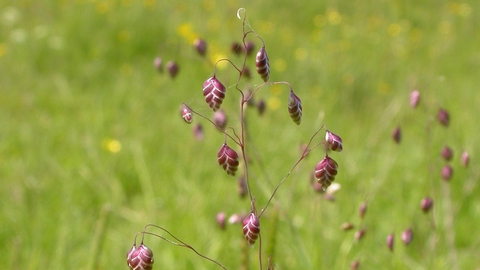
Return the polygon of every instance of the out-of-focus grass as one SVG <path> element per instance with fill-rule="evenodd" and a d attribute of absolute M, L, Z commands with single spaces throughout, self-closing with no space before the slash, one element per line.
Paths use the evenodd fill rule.
<path fill-rule="evenodd" d="M 0 156 L 2 239 L 1 261 L 9 269 L 125 269 L 125 255 L 136 233 L 148 222 L 161 225 L 205 254 L 218 260 L 231 270 L 239 267 L 242 238 L 239 227 L 231 226 L 224 232 L 217 229 L 214 217 L 220 211 L 230 214 L 248 211 L 250 203 L 236 197 L 236 180 L 226 176 L 216 164 L 215 155 L 224 137 L 204 121 L 205 140 L 197 143 L 178 115 L 179 104 L 184 101 L 201 113 L 211 115 L 200 92 L 201 83 L 212 73 L 212 62 L 218 57 L 231 57 L 238 64 L 241 58 L 230 55 L 230 43 L 241 39 L 241 21 L 234 16 L 239 7 L 245 7 L 251 27 L 264 39 L 271 63 L 273 80 L 289 81 L 302 100 L 304 113 L 301 126 L 297 127 L 288 118 L 286 109 L 287 89 L 275 86 L 263 88 L 256 96 L 267 99 L 267 112 L 261 119 L 253 110 L 247 113 L 251 143 L 247 148 L 253 160 L 251 176 L 257 207 L 263 207 L 271 191 L 300 155 L 298 148 L 323 124 L 343 138 L 345 152 L 330 154 L 340 165 L 337 181 L 342 187 L 333 203 L 325 201 L 311 190 L 308 181 L 310 171 L 323 154 L 321 150 L 312 152 L 280 189 L 261 222 L 264 248 L 274 252 L 274 261 L 283 269 L 340 269 L 359 259 L 362 268 L 415 269 L 468 269 L 478 266 L 479 236 L 475 225 L 479 222 L 478 175 L 477 111 L 480 56 L 478 49 L 479 5 L 476 1 L 448 2 L 329 1 L 320 3 L 269 1 L 245 4 L 238 1 L 199 1 L 195 2 L 127 1 L 14 1 L 0 4 Z M 146 243 L 155 252 L 156 268 L 183 269 L 216 269 L 189 251 L 147 236 Z M 454 177 L 448 185 L 440 180 L 440 148 L 446 143 L 454 149 Z M 176 60 L 180 67 L 179 75 L 173 80 L 153 70 L 152 61 L 158 54 L 165 61 Z M 224 105 L 232 126 L 236 127 L 238 94 L 230 87 Z M 419 210 L 420 199 L 427 194 L 433 198 L 435 229 L 431 229 L 431 219 Z M 343 232 L 338 228 L 345 220 L 367 230 L 365 237 L 356 244 L 352 232 Z M 207 40 L 209 52 L 205 61 L 192 50 L 191 42 L 197 35 Z M 448 108 L 452 119 L 449 128 L 441 127 L 434 119 L 439 107 Z M 235 73 L 228 67 L 218 67 L 217 76 L 228 86 L 233 86 Z M 408 107 L 408 93 L 419 88 L 422 106 L 414 110 Z M 400 243 L 400 232 L 409 227 L 414 230 L 414 240 L 408 247 Z M 473 161 L 468 169 L 459 166 L 460 150 L 468 150 Z M 395 146 L 389 134 L 397 124 L 402 128 L 402 143 Z M 384 245 L 386 234 L 395 232 L 395 250 L 391 254 Z M 361 221 L 356 209 L 362 201 L 369 202 L 366 217 Z M 250 255 L 252 267 L 257 264 L 253 248 Z M 260 167 L 253 150 L 257 152 L 264 166 Z M 273 222 L 277 227 L 273 237 Z"/>

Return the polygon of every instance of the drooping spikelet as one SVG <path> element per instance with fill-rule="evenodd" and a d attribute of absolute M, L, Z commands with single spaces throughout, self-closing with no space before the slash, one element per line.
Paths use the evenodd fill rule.
<path fill-rule="evenodd" d="M 154 261 L 153 256 L 153 252 L 146 246 L 142 243 L 142 244 L 135 248 L 135 245 L 131 248 L 127 254 L 127 264 L 130 270 L 152 270 Z"/>
<path fill-rule="evenodd" d="M 342 139 L 337 135 L 327 130 L 326 129 L 326 133 L 325 140 L 329 149 L 330 149 L 333 151 L 341 152 L 343 149 Z"/>
<path fill-rule="evenodd" d="M 269 78 L 270 71 L 268 55 L 267 54 L 263 45 L 257 53 L 255 59 L 255 64 L 257 72 L 265 82 L 267 82 Z"/>
<path fill-rule="evenodd" d="M 259 236 L 260 230 L 260 223 L 258 219 L 255 214 L 252 211 L 243 221 L 242 223 L 243 227 L 243 233 L 245 237 L 245 238 L 250 245 L 252 245 L 255 243 Z"/>
<path fill-rule="evenodd" d="M 301 122 L 302 112 L 302 107 L 300 98 L 294 94 L 294 93 L 291 89 L 288 99 L 288 111 L 291 118 L 298 126 Z"/>
<path fill-rule="evenodd" d="M 219 80 L 217 80 L 215 76 L 213 76 L 209 78 L 203 83 L 203 94 L 205 98 L 205 100 L 208 105 L 213 111 L 217 111 L 220 107 L 225 97 L 226 88 L 225 87 Z"/>
<path fill-rule="evenodd" d="M 338 164 L 332 159 L 327 155 L 320 162 L 319 161 L 315 167 L 315 177 L 317 181 L 317 182 L 321 184 L 321 188 L 325 189 L 329 187 L 334 180 L 336 175 L 337 175 Z"/>
<path fill-rule="evenodd" d="M 234 176 L 238 168 L 239 164 L 238 158 L 238 154 L 225 143 L 220 147 L 220 148 L 217 153 L 217 160 L 218 162 L 222 167 L 229 175 Z"/>
<path fill-rule="evenodd" d="M 181 104 L 180 113 L 184 121 L 189 124 L 192 123 L 193 117 L 191 109 L 185 104 L 183 103 Z"/>

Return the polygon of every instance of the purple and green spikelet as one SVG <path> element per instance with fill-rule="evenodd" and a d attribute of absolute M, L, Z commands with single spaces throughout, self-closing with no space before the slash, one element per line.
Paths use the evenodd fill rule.
<path fill-rule="evenodd" d="M 291 118 L 298 126 L 301 122 L 302 112 L 302 107 L 300 98 L 294 94 L 294 93 L 291 89 L 288 99 L 288 111 Z"/>
<path fill-rule="evenodd" d="M 208 105 L 213 111 L 217 111 L 220 107 L 225 97 L 226 88 L 225 87 L 219 80 L 217 80 L 215 76 L 213 76 L 209 78 L 203 83 L 203 94 L 205 98 L 205 100 Z"/>
<path fill-rule="evenodd" d="M 154 262 L 153 253 L 149 248 L 142 243 L 137 247 L 136 248 L 134 244 L 127 254 L 127 264 L 130 270 L 152 270 Z"/>
<path fill-rule="evenodd" d="M 341 152 L 343 150 L 343 146 L 342 139 L 337 135 L 327 130 L 326 131 L 325 140 L 329 149 L 330 149 L 333 151 Z"/>
<path fill-rule="evenodd" d="M 268 55 L 267 54 L 263 45 L 257 53 L 255 59 L 255 64 L 257 72 L 265 82 L 267 82 L 269 78 L 270 71 Z"/>
<path fill-rule="evenodd" d="M 260 223 L 258 219 L 255 214 L 252 211 L 243 221 L 242 223 L 243 227 L 243 233 L 245 237 L 245 238 L 250 245 L 252 245 L 255 243 L 259 236 L 260 230 Z"/>
<path fill-rule="evenodd" d="M 337 173 L 338 166 L 337 162 L 336 162 L 327 155 L 315 166 L 315 177 L 317 181 L 317 182 L 321 184 L 321 188 L 325 189 L 329 187 L 334 180 Z"/>
<path fill-rule="evenodd" d="M 225 143 L 220 147 L 220 148 L 217 153 L 217 160 L 218 162 L 229 175 L 234 176 L 235 176 L 235 174 L 238 169 L 239 163 L 238 158 L 238 154 Z"/>
<path fill-rule="evenodd" d="M 181 116 L 185 122 L 189 124 L 192 123 L 193 117 L 191 109 L 185 104 L 183 102 L 181 105 L 180 112 Z"/>

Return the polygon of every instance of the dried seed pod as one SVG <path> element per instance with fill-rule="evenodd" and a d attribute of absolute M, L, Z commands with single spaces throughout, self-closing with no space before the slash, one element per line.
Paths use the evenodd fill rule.
<path fill-rule="evenodd" d="M 433 201 L 430 197 L 426 196 L 428 197 L 423 198 L 420 203 L 421 210 L 425 213 L 428 213 L 431 209 L 433 206 Z"/>
<path fill-rule="evenodd" d="M 292 120 L 298 125 L 301 123 L 302 112 L 302 108 L 301 101 L 298 96 L 297 97 L 291 89 L 288 99 L 288 108 L 289 114 Z"/>
<path fill-rule="evenodd" d="M 141 245 L 134 249 L 135 245 L 127 254 L 127 264 L 131 270 L 152 270 L 154 262 L 153 253 L 149 248 L 142 243 Z"/>
<path fill-rule="evenodd" d="M 337 135 L 327 130 L 326 129 L 326 133 L 325 140 L 329 149 L 330 149 L 333 151 L 341 152 L 343 149 L 342 139 Z"/>
<path fill-rule="evenodd" d="M 182 103 L 180 109 L 180 113 L 184 121 L 188 124 L 192 123 L 193 117 L 191 109 L 186 105 L 187 104 Z"/>
<path fill-rule="evenodd" d="M 225 143 L 224 143 L 218 151 L 217 154 L 217 160 L 218 162 L 229 175 L 234 176 L 238 168 L 239 163 L 238 158 L 238 154 Z"/>
<path fill-rule="evenodd" d="M 317 181 L 321 184 L 321 188 L 325 189 L 329 187 L 334 180 L 336 175 L 337 175 L 338 164 L 332 159 L 327 155 L 320 162 L 319 161 L 315 167 L 315 177 Z"/>
<path fill-rule="evenodd" d="M 243 233 L 245 237 L 245 238 L 250 245 L 252 245 L 255 243 L 259 236 L 260 230 L 260 224 L 258 219 L 255 214 L 252 211 L 243 221 L 242 223 L 243 227 Z"/>
<path fill-rule="evenodd" d="M 194 48 L 197 52 L 199 55 L 204 56 L 206 54 L 207 46 L 206 41 L 202 39 L 198 38 L 194 40 L 193 44 Z"/>
<path fill-rule="evenodd" d="M 220 107 L 225 97 L 226 88 L 225 87 L 219 80 L 217 80 L 215 76 L 213 76 L 209 78 L 203 83 L 203 93 L 206 102 L 213 111 L 217 111 Z"/>
<path fill-rule="evenodd" d="M 386 240 L 386 244 L 389 250 L 392 251 L 393 251 L 394 241 L 394 234 L 392 233 L 388 235 L 387 234 Z"/>
<path fill-rule="evenodd" d="M 257 72 L 265 82 L 267 82 L 269 78 L 270 69 L 269 64 L 269 60 L 265 50 L 265 46 L 262 46 L 256 55 L 255 64 Z"/>

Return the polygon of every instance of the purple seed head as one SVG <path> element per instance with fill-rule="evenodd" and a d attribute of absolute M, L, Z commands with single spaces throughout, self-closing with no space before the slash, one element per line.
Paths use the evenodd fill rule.
<path fill-rule="evenodd" d="M 260 116 L 264 114 L 266 107 L 265 101 L 262 99 L 260 99 L 256 104 L 257 110 Z"/>
<path fill-rule="evenodd" d="M 393 233 L 389 233 L 391 234 L 387 235 L 386 240 L 386 244 L 389 250 L 392 251 L 393 251 L 394 243 L 394 235 Z"/>
<path fill-rule="evenodd" d="M 460 158 L 462 166 L 464 167 L 468 167 L 469 161 L 469 156 L 467 152 L 465 151 L 464 150 L 461 154 L 461 158 Z"/>
<path fill-rule="evenodd" d="M 448 127 L 449 123 L 449 113 L 444 109 L 440 109 L 437 114 L 437 119 L 443 126 Z"/>
<path fill-rule="evenodd" d="M 269 78 L 270 70 L 269 64 L 269 60 L 264 46 L 262 46 L 256 55 L 255 64 L 257 72 L 260 75 L 264 82 L 267 82 Z"/>
<path fill-rule="evenodd" d="M 337 174 L 338 166 L 338 164 L 332 159 L 327 155 L 320 161 L 316 164 L 315 169 L 315 177 L 317 181 L 317 182 L 321 184 L 321 188 L 324 189 L 328 188 L 334 180 Z"/>
<path fill-rule="evenodd" d="M 213 76 L 209 78 L 203 83 L 203 94 L 205 98 L 205 100 L 208 105 L 213 111 L 217 111 L 220 107 L 225 97 L 226 88 L 225 87 L 220 81 L 215 78 L 215 76 Z"/>
<path fill-rule="evenodd" d="M 199 124 L 195 124 L 192 128 L 192 132 L 194 137 L 197 141 L 201 141 L 203 140 L 204 134 L 202 125 L 198 123 Z"/>
<path fill-rule="evenodd" d="M 194 40 L 193 45 L 195 49 L 199 55 L 204 56 L 206 54 L 207 46 L 206 41 L 202 39 L 198 38 Z"/>
<path fill-rule="evenodd" d="M 246 42 L 245 43 L 245 49 L 244 47 L 245 53 L 248 55 L 246 56 L 251 55 L 254 50 L 255 46 L 253 42 L 249 41 L 248 41 Z"/>
<path fill-rule="evenodd" d="M 168 73 L 171 78 L 175 78 L 178 73 L 179 69 L 179 68 L 176 62 L 172 61 L 170 61 L 166 63 L 166 68 Z"/>
<path fill-rule="evenodd" d="M 233 176 L 235 175 L 239 165 L 238 156 L 238 154 L 225 143 L 220 147 L 220 148 L 217 153 L 217 160 L 219 164 L 229 175 Z"/>
<path fill-rule="evenodd" d="M 357 231 L 356 231 L 354 235 L 354 239 L 357 241 L 361 240 L 364 236 L 366 232 L 366 229 L 362 229 Z"/>
<path fill-rule="evenodd" d="M 227 124 L 227 119 L 225 113 L 221 109 L 217 111 L 213 114 L 213 121 L 217 127 L 218 126 L 220 129 L 224 130 Z"/>
<path fill-rule="evenodd" d="M 444 160 L 449 161 L 451 160 L 453 156 L 453 152 L 451 148 L 447 146 L 444 146 L 441 151 L 441 155 Z"/>
<path fill-rule="evenodd" d="M 142 243 L 142 244 L 137 247 L 133 250 L 134 246 L 127 254 L 127 263 L 128 267 L 132 270 L 152 270 L 154 262 L 153 253 L 149 248 Z"/>
<path fill-rule="evenodd" d="M 400 144 L 401 138 L 401 131 L 400 127 L 396 127 L 393 131 L 391 135 L 393 140 L 394 140 L 394 142 L 398 144 L 399 142 Z"/>
<path fill-rule="evenodd" d="M 186 105 L 187 104 L 182 103 L 180 108 L 180 112 L 181 116 L 186 123 L 188 124 L 192 123 L 193 117 L 191 109 Z"/>
<path fill-rule="evenodd" d="M 217 224 L 218 225 L 220 229 L 224 230 L 226 225 L 226 217 L 224 213 L 223 212 L 219 212 L 216 216 L 216 220 Z"/>
<path fill-rule="evenodd" d="M 411 242 L 413 237 L 413 233 L 411 229 L 409 228 L 407 229 L 401 233 L 401 241 L 406 245 L 407 245 Z"/>
<path fill-rule="evenodd" d="M 153 62 L 153 64 L 155 68 L 156 69 L 161 73 L 163 72 L 163 68 L 162 59 L 160 57 L 156 57 Z"/>
<path fill-rule="evenodd" d="M 410 102 L 409 102 L 411 107 L 413 108 L 417 107 L 418 104 L 420 99 L 419 91 L 417 90 L 415 90 L 410 93 Z"/>
<path fill-rule="evenodd" d="M 301 122 L 302 112 L 302 106 L 300 98 L 294 94 L 294 93 L 291 89 L 288 99 L 288 111 L 291 118 L 298 126 Z"/>
<path fill-rule="evenodd" d="M 245 198 L 248 193 L 247 185 L 246 182 L 245 175 L 243 175 L 239 177 L 237 181 L 237 191 L 239 195 L 240 198 Z"/>
<path fill-rule="evenodd" d="M 250 245 L 254 244 L 258 238 L 260 231 L 260 224 L 258 219 L 255 214 L 252 212 L 243 220 L 242 224 L 243 228 L 243 233 L 245 237 L 245 238 Z"/>
<path fill-rule="evenodd" d="M 231 52 L 236 55 L 240 55 L 242 52 L 242 44 L 238 42 L 234 41 L 236 42 L 232 42 L 231 47 Z"/>
<path fill-rule="evenodd" d="M 350 270 L 355 270 L 359 269 L 360 264 L 358 260 L 355 260 L 351 262 L 350 265 Z"/>
<path fill-rule="evenodd" d="M 337 135 L 327 130 L 326 129 L 326 133 L 325 140 L 329 149 L 330 149 L 333 151 L 341 152 L 343 150 L 343 146 L 342 139 Z"/>
<path fill-rule="evenodd" d="M 441 172 L 441 176 L 445 181 L 449 181 L 451 178 L 453 173 L 453 169 L 450 165 L 446 165 L 442 167 Z"/>
<path fill-rule="evenodd" d="M 430 197 L 426 196 L 428 197 L 423 198 L 420 203 L 421 210 L 425 213 L 428 213 L 431 209 L 433 206 L 433 201 Z"/>
<path fill-rule="evenodd" d="M 362 202 L 359 207 L 358 211 L 359 217 L 363 219 L 363 218 L 365 214 L 367 209 L 367 205 L 366 202 Z"/>

